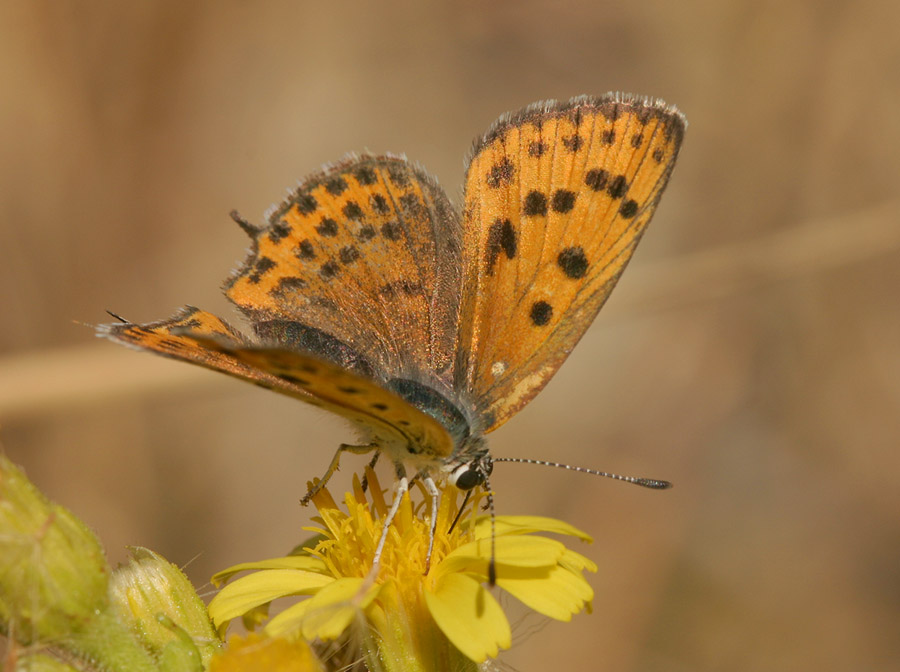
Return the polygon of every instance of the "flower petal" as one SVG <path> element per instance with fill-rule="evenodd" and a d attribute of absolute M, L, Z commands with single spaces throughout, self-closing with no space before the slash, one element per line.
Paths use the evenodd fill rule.
<path fill-rule="evenodd" d="M 560 560 L 559 565 L 571 571 L 581 571 L 586 570 L 592 572 L 597 572 L 598 568 L 596 564 L 586 557 L 567 548 L 566 551 Z"/>
<path fill-rule="evenodd" d="M 211 601 L 208 608 L 210 616 L 217 628 L 228 621 L 258 606 L 283 596 L 310 594 L 317 592 L 324 586 L 334 582 L 334 578 L 313 572 L 291 569 L 272 569 L 259 572 L 243 577 L 224 587 Z"/>
<path fill-rule="evenodd" d="M 216 573 L 211 580 L 214 585 L 220 586 L 226 582 L 234 575 L 242 571 L 253 570 L 284 569 L 296 569 L 322 573 L 326 571 L 325 563 L 318 558 L 306 556 L 288 556 L 238 564 Z"/>
<path fill-rule="evenodd" d="M 539 576 L 535 570 L 523 569 L 510 569 L 498 573 L 497 585 L 518 599 L 533 610 L 560 621 L 570 621 L 573 615 L 580 612 L 593 597 L 593 590 L 580 573 L 557 566 L 546 570 L 538 570 Z"/>
<path fill-rule="evenodd" d="M 369 605 L 379 592 L 381 586 L 374 586 L 360 599 L 356 599 L 365 580 L 355 577 L 337 579 L 310 598 L 291 606 L 270 619 L 264 630 L 267 635 L 275 637 L 291 634 L 301 630 L 304 638 L 311 641 L 317 638 L 324 640 L 336 639 L 344 631 L 358 614 Z"/>
<path fill-rule="evenodd" d="M 503 567 L 555 567 L 567 550 L 561 542 L 544 537 L 529 535 L 500 537 L 495 538 L 495 561 L 498 571 Z M 475 572 L 486 576 L 488 563 L 491 557 L 491 546 L 490 539 L 481 539 L 460 546 L 448 554 L 434 570 L 434 579 L 439 581 L 442 576 L 458 572 Z"/>
<path fill-rule="evenodd" d="M 568 523 L 553 518 L 537 516 L 527 516 L 503 515 L 495 518 L 496 536 L 529 534 L 537 532 L 561 534 L 578 538 L 589 543 L 593 541 L 591 536 Z M 480 516 L 475 523 L 475 530 L 476 538 L 489 538 L 491 534 L 490 516 Z"/>
<path fill-rule="evenodd" d="M 511 633 L 508 621 L 501 607 L 489 592 L 477 581 L 465 575 L 449 574 L 439 581 L 434 592 L 425 591 L 425 600 L 429 611 L 440 629 L 457 648 L 470 659 L 479 663 L 498 654 L 500 648 L 507 649 L 511 646 Z"/>
<path fill-rule="evenodd" d="M 303 622 L 309 609 L 310 599 L 305 599 L 285 609 L 270 619 L 263 629 L 263 631 L 267 636 L 276 638 L 299 632 L 302 627 Z"/>

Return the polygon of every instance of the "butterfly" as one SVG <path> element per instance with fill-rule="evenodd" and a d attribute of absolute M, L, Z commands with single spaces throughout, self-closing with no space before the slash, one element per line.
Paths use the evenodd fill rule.
<path fill-rule="evenodd" d="M 226 282 L 225 292 L 253 328 L 248 337 L 213 314 L 186 306 L 170 319 L 147 324 L 122 322 L 98 327 L 99 336 L 223 372 L 339 414 L 358 428 L 361 441 L 341 446 L 313 493 L 331 477 L 343 452 L 384 454 L 394 462 L 399 482 L 392 512 L 408 484 L 408 467 L 437 495 L 433 478 L 445 478 L 464 491 L 486 484 L 493 462 L 484 437 L 510 419 L 546 385 L 584 333 L 611 292 L 656 209 L 679 152 L 687 121 L 677 110 L 658 100 L 615 93 L 538 103 L 501 117 L 474 144 L 467 163 L 462 210 L 456 209 L 433 177 L 400 155 L 350 155 L 308 177 L 258 227 L 231 213 L 253 242 L 248 257 Z"/>

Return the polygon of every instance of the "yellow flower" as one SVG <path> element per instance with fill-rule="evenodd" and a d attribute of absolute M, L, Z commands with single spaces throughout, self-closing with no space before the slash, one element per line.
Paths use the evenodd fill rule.
<path fill-rule="evenodd" d="M 450 485 L 442 491 L 430 567 L 425 567 L 431 525 L 422 512 L 430 512 L 430 501 L 422 488 L 418 507 L 405 495 L 390 528 L 376 577 L 370 578 L 371 561 L 382 532 L 382 522 L 389 508 L 373 471 L 366 472 L 371 488 L 367 496 L 355 478 L 353 491 L 345 496 L 346 513 L 340 510 L 325 488 L 314 497 L 321 527 L 310 529 L 320 535 L 314 546 L 302 548 L 290 556 L 238 565 L 217 574 L 212 580 L 220 585 L 244 570 L 257 570 L 226 585 L 208 606 L 211 618 L 222 633 L 233 618 L 242 617 L 249 627 L 263 623 L 272 600 L 289 596 L 305 597 L 266 621 L 263 632 L 271 637 L 301 637 L 312 643 L 354 642 L 362 657 L 378 661 L 369 667 L 390 670 L 477 669 L 477 664 L 511 646 L 510 625 L 501 607 L 486 586 L 492 551 L 490 516 L 478 515 L 480 496 L 474 496 L 458 524 L 450 528 L 458 513 L 458 491 Z M 589 606 L 593 593 L 582 572 L 597 570 L 592 562 L 557 541 L 534 533 L 556 533 L 590 541 L 587 535 L 562 521 L 532 516 L 497 516 L 495 521 L 494 556 L 498 586 L 541 614 L 564 621 Z"/>

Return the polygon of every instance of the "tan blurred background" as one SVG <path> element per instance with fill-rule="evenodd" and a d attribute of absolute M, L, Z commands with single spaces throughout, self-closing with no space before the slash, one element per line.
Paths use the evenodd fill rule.
<path fill-rule="evenodd" d="M 149 546 L 185 568 L 197 586 L 228 564 L 284 553 L 303 536 L 309 513 L 297 505 L 308 478 L 321 473 L 338 443 L 351 437 L 340 421 L 247 384 L 98 341 L 83 323 L 107 322 L 106 308 L 139 322 L 163 318 L 185 302 L 234 317 L 218 288 L 249 243 L 227 215 L 235 207 L 254 222 L 301 177 L 350 150 L 405 152 L 428 167 L 457 198 L 468 144 L 500 113 L 540 99 L 622 90 L 662 97 L 684 110 L 690 122 L 681 159 L 654 223 L 608 306 L 546 391 L 491 439 L 494 454 L 545 458 L 676 481 L 674 490 L 660 494 L 576 474 L 500 464 L 493 478 L 500 512 L 557 515 L 589 531 L 598 541 L 582 550 L 597 562 L 595 613 L 562 625 L 530 617 L 515 623 L 516 648 L 501 658 L 510 669 L 709 670 L 900 670 L 900 310 L 900 45 L 900 5 L 880 2 L 414 2 L 52 2 L 48 0 L 0 5 L 0 443 L 43 489 L 93 525 L 118 563 L 129 543 Z M 348 460 L 339 484 L 364 462 Z"/>

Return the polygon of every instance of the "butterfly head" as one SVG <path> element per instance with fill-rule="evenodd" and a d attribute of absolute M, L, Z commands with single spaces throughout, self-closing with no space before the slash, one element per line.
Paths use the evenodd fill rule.
<path fill-rule="evenodd" d="M 483 437 L 470 437 L 456 458 L 445 466 L 448 473 L 447 479 L 453 485 L 462 491 L 468 491 L 478 486 L 485 485 L 492 470 L 493 463 L 487 448 L 486 442 Z"/>

